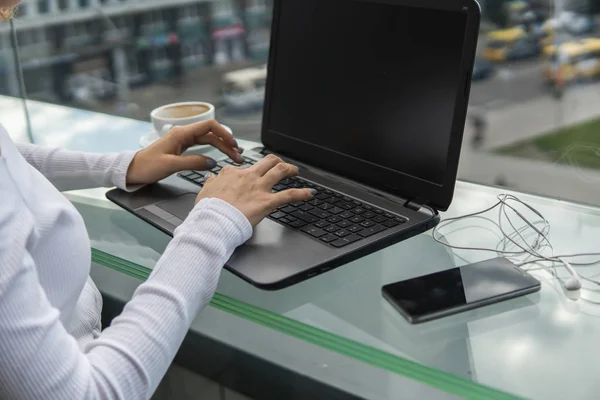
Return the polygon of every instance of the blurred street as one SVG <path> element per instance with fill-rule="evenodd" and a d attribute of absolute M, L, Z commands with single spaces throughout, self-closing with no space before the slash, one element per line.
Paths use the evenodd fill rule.
<path fill-rule="evenodd" d="M 214 104 L 217 108 L 217 119 L 232 128 L 236 136 L 250 140 L 259 140 L 262 114 L 262 110 L 234 112 L 223 106 L 221 94 L 221 77 L 224 73 L 247 66 L 249 64 L 237 64 L 222 68 L 211 68 L 187 74 L 179 80 L 170 80 L 131 90 L 130 102 L 137 106 L 124 114 L 132 118 L 149 121 L 149 112 L 156 107 L 166 104 L 184 101 L 206 101 Z M 473 82 L 471 89 L 470 107 L 487 112 L 507 107 L 513 107 L 521 103 L 552 98 L 549 89 L 544 86 L 541 69 L 542 67 L 538 61 L 522 61 L 498 66 L 493 76 L 485 80 Z M 95 111 L 116 115 L 123 115 L 123 109 L 114 101 L 93 103 L 89 108 Z M 552 114 L 553 110 L 548 110 L 548 114 Z"/>

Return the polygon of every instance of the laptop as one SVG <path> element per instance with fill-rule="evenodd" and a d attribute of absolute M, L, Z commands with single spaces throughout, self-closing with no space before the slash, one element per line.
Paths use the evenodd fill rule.
<path fill-rule="evenodd" d="M 312 200 L 290 204 L 276 210 L 255 228 L 253 238 L 235 251 L 225 268 L 255 286 L 267 290 L 280 289 L 315 276 L 428 230 L 439 222 L 439 212 L 448 209 L 453 196 L 466 114 L 479 25 L 480 9 L 475 0 L 275 0 L 261 137 L 263 146 L 245 150 L 243 167 L 250 166 L 271 152 L 299 167 L 299 176 L 281 181 L 273 190 L 306 187 L 315 188 L 318 192 Z M 205 171 L 184 171 L 134 193 L 126 193 L 117 189 L 106 193 L 109 199 L 171 236 L 191 210 L 205 175 Z M 235 162 L 223 158 L 211 173 L 218 174 L 221 168 Z"/>

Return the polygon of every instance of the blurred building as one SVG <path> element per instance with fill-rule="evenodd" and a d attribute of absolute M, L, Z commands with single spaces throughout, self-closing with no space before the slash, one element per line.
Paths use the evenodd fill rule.
<path fill-rule="evenodd" d="M 114 96 L 125 86 L 145 85 L 175 76 L 185 76 L 186 72 L 216 65 L 225 65 L 245 60 L 265 61 L 267 57 L 272 0 L 129 0 L 24 0 L 15 23 L 27 90 L 37 98 L 65 102 L 75 98 L 82 100 Z M 18 95 L 18 87 L 15 83 L 14 67 L 10 65 L 11 56 L 9 24 L 2 24 L 0 28 L 0 94 Z"/>

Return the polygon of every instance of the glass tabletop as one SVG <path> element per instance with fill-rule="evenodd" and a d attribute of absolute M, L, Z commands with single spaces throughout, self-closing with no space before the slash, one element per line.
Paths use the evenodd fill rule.
<path fill-rule="evenodd" d="M 214 303 L 218 307 L 233 310 L 240 307 L 259 318 L 263 311 L 282 318 L 290 333 L 306 335 L 309 340 L 322 340 L 321 344 L 403 374 L 416 373 L 416 378 L 439 386 L 454 379 L 444 375 L 427 375 L 431 370 L 412 367 L 419 365 L 448 373 L 459 383 L 473 382 L 528 398 L 553 399 L 588 397 L 599 388 L 594 378 L 595 357 L 585 358 L 581 355 L 591 352 L 600 326 L 600 306 L 594 304 L 600 297 L 593 287 L 586 286 L 578 301 L 568 299 L 557 280 L 545 271 L 531 271 L 542 283 L 542 292 L 421 325 L 410 325 L 381 297 L 381 287 L 385 284 L 494 257 L 492 253 L 452 250 L 435 242 L 429 232 L 405 241 L 289 288 L 274 293 L 257 289 L 228 272 L 223 273 Z M 132 273 L 144 278 L 160 257 L 171 238 L 103 199 L 104 190 L 72 192 L 69 197 L 85 218 L 97 262 L 129 268 Z M 550 235 L 557 253 L 593 252 L 600 227 L 600 209 L 524 194 L 517 194 L 520 198 L 536 208 L 548 219 L 552 227 Z M 458 181 L 452 207 L 441 218 L 463 215 L 486 208 L 497 201 L 496 196 L 507 191 Z M 483 220 L 468 220 L 444 231 L 445 238 L 454 246 L 493 247 L 500 240 Z M 584 267 L 578 272 L 589 277 L 600 272 L 600 267 Z M 242 142 L 241 146 L 250 147 L 252 142 Z M 564 271 L 559 276 L 568 277 Z"/>

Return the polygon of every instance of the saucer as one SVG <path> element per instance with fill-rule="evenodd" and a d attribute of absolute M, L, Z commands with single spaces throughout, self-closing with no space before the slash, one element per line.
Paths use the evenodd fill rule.
<path fill-rule="evenodd" d="M 139 141 L 139 145 L 143 148 L 150 146 L 150 145 L 160 138 L 156 132 L 157 131 L 152 130 L 151 132 L 146 135 L 142 136 Z M 187 151 L 202 149 L 206 147 L 209 147 L 211 145 L 196 145 L 191 147 L 186 150 Z M 230 127 L 227 126 L 222 124 L 222 125 L 225 129 L 231 133 L 233 133 Z"/>

